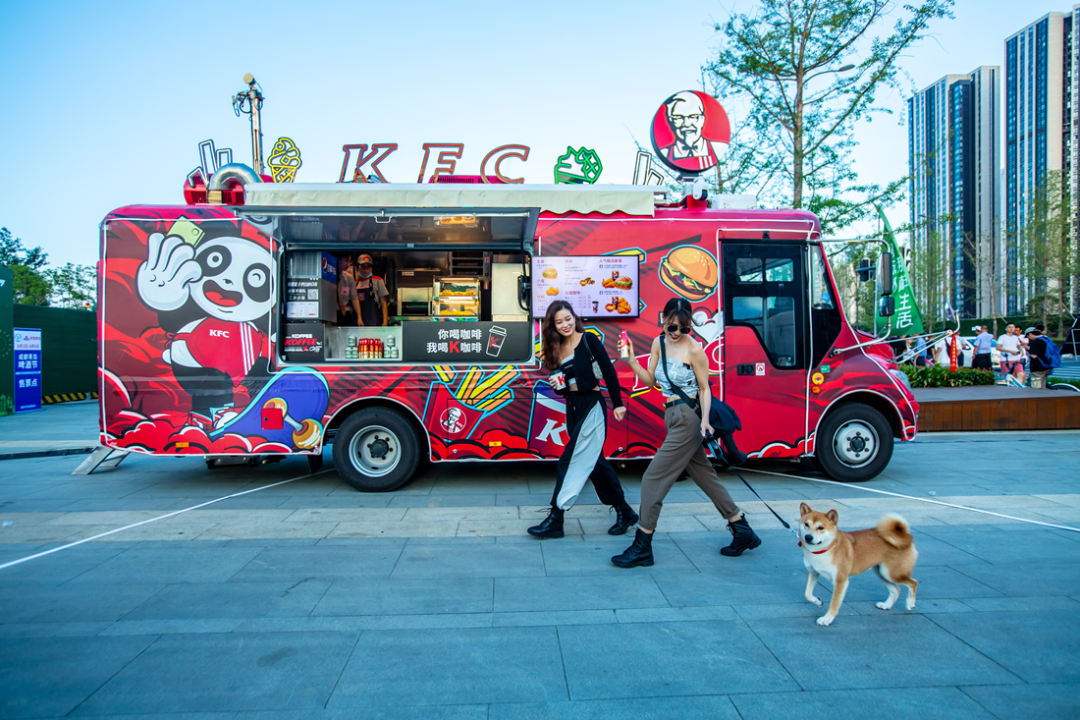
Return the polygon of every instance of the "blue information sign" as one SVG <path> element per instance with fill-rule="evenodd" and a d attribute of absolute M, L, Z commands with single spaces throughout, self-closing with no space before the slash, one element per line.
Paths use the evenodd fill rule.
<path fill-rule="evenodd" d="M 15 412 L 22 412 L 41 409 L 41 374 L 42 370 L 41 329 L 31 329 L 15 328 L 13 333 L 14 339 L 14 384 Z"/>

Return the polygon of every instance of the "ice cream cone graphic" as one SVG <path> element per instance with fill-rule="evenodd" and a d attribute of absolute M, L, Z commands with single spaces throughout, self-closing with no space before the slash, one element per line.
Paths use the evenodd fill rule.
<path fill-rule="evenodd" d="M 281 137 L 276 142 L 266 163 L 270 168 L 275 183 L 294 182 L 297 170 L 301 167 L 302 163 L 300 151 L 289 137 Z"/>

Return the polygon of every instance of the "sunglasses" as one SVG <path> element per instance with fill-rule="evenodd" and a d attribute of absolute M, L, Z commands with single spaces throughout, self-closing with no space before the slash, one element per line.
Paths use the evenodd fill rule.
<path fill-rule="evenodd" d="M 675 324 L 670 324 L 665 327 L 667 332 L 674 334 L 674 333 L 679 332 L 685 335 L 690 334 L 692 328 L 688 326 L 679 326 Z"/>

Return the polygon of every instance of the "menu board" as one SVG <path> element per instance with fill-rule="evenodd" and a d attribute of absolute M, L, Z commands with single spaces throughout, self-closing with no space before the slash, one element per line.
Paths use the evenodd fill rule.
<path fill-rule="evenodd" d="M 532 261 L 532 311 L 534 317 L 543 317 L 552 302 L 562 300 L 569 302 L 579 316 L 593 318 L 618 317 L 637 317 L 639 313 L 639 257 L 635 255 L 612 256 L 533 256 Z"/>

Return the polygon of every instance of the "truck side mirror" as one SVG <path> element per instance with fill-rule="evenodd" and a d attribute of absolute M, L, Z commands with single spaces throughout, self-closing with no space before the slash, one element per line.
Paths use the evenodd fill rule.
<path fill-rule="evenodd" d="M 892 294 L 894 290 L 893 283 L 893 277 L 892 254 L 889 252 L 882 252 L 879 257 L 877 267 L 878 295 L 888 296 Z"/>
<path fill-rule="evenodd" d="M 882 317 L 889 317 L 895 314 L 895 299 L 891 296 L 885 296 L 880 298 L 878 315 Z"/>

